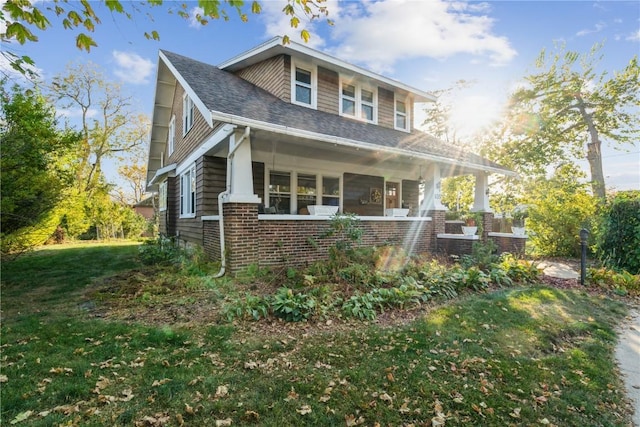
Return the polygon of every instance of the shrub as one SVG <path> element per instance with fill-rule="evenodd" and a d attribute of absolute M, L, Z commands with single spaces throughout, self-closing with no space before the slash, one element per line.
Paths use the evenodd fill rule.
<path fill-rule="evenodd" d="M 274 315 L 288 321 L 297 322 L 309 319 L 314 313 L 316 306 L 316 300 L 311 296 L 304 293 L 294 293 L 292 289 L 284 287 L 279 289 L 272 299 L 272 307 Z"/>
<path fill-rule="evenodd" d="M 235 319 L 249 319 L 258 320 L 261 318 L 265 318 L 268 316 L 269 306 L 269 301 L 265 298 L 258 296 L 251 295 L 250 293 L 247 293 L 242 297 L 235 298 L 228 303 L 223 307 L 222 312 L 228 321 L 231 321 Z"/>
<path fill-rule="evenodd" d="M 602 217 L 601 230 L 597 246 L 597 254 L 600 260 L 607 266 L 614 269 L 625 270 L 633 274 L 640 274 L 640 191 L 627 191 L 617 193 L 607 206 Z"/>
<path fill-rule="evenodd" d="M 167 265 L 178 262 L 183 254 L 183 250 L 179 246 L 174 240 L 160 235 L 156 240 L 147 240 L 140 246 L 138 255 L 141 262 L 146 265 L 161 264 Z"/>

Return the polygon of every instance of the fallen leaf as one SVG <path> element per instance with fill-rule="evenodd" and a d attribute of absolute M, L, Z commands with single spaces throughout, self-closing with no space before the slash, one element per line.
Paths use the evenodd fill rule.
<path fill-rule="evenodd" d="M 2 374 L 0 374 L 0 383 L 4 383 L 8 382 L 8 377 L 6 375 Z"/>
<path fill-rule="evenodd" d="M 228 388 L 226 385 L 222 385 L 217 387 L 215 395 L 215 398 L 220 398 L 226 396 L 228 393 Z"/>
<path fill-rule="evenodd" d="M 195 413 L 195 412 L 192 406 L 191 406 L 187 403 L 185 403 L 185 411 L 187 414 L 194 415 Z"/>
<path fill-rule="evenodd" d="M 216 420 L 215 424 L 216 426 L 217 427 L 222 427 L 231 426 L 232 424 L 232 420 L 231 418 L 227 418 L 227 419 Z"/>
<path fill-rule="evenodd" d="M 296 409 L 296 413 L 297 412 L 302 415 L 305 415 L 311 413 L 312 411 L 309 405 L 303 405 L 300 409 Z"/>
<path fill-rule="evenodd" d="M 393 399 L 392 397 L 385 392 L 379 396 L 380 400 L 382 400 L 389 403 L 392 403 Z"/>
<path fill-rule="evenodd" d="M 34 412 L 30 410 L 28 411 L 22 412 L 17 415 L 10 423 L 10 424 L 14 425 L 20 422 L 24 421 L 30 417 L 33 413 Z"/>
<path fill-rule="evenodd" d="M 126 389 L 121 392 L 121 394 L 125 397 L 120 398 L 120 401 L 127 402 L 133 399 L 134 395 L 131 389 Z"/>
<path fill-rule="evenodd" d="M 521 408 L 517 407 L 519 408 L 515 408 L 509 415 L 514 418 L 520 418 L 520 414 Z"/>
<path fill-rule="evenodd" d="M 152 387 L 154 387 L 162 385 L 171 381 L 173 380 L 166 378 L 165 378 L 161 380 L 154 380 L 152 384 Z"/>

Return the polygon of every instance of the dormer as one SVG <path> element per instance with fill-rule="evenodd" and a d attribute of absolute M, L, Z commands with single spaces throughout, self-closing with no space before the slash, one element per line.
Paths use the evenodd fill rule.
<path fill-rule="evenodd" d="M 230 72 L 270 92 L 284 101 L 297 105 L 347 118 L 406 132 L 412 132 L 414 102 L 434 102 L 436 97 L 428 93 L 294 42 L 287 45 L 282 45 L 282 38 L 277 37 L 253 49 L 237 56 L 219 65 L 220 69 Z"/>

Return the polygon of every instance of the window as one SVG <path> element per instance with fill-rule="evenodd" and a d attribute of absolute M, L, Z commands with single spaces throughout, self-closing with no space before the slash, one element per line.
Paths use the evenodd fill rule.
<path fill-rule="evenodd" d="M 195 217 L 196 209 L 196 169 L 194 165 L 181 175 L 180 176 L 180 217 Z"/>
<path fill-rule="evenodd" d="M 286 214 L 295 214 L 306 213 L 303 209 L 309 206 L 318 204 L 334 206 L 340 206 L 340 178 L 336 177 L 327 177 L 310 173 L 296 173 L 277 171 L 270 171 L 269 176 L 268 193 L 268 204 L 266 211 L 271 213 Z"/>
<path fill-rule="evenodd" d="M 169 123 L 168 132 L 168 142 L 167 140 L 168 148 L 168 153 L 169 157 L 173 152 L 174 150 L 175 132 L 175 116 L 172 116 L 172 117 Z"/>
<path fill-rule="evenodd" d="M 395 129 L 409 131 L 409 120 L 406 101 L 402 100 L 395 100 Z"/>
<path fill-rule="evenodd" d="M 286 214 L 290 214 L 291 192 L 291 175 L 287 172 L 271 171 L 269 177 L 269 201 L 270 207 L 275 208 L 275 213 Z"/>
<path fill-rule="evenodd" d="M 292 103 L 309 107 L 316 108 L 316 93 L 317 83 L 315 69 L 309 65 L 294 64 L 292 61 Z"/>
<path fill-rule="evenodd" d="M 159 184 L 159 211 L 166 211 L 167 209 L 167 181 L 165 181 Z"/>
<path fill-rule="evenodd" d="M 194 122 L 194 104 L 190 97 L 186 93 L 183 98 L 183 136 L 186 135 L 193 126 Z"/>
<path fill-rule="evenodd" d="M 361 85 L 341 82 L 340 95 L 340 114 L 353 117 L 375 123 L 376 121 L 376 96 L 374 91 L 370 89 L 362 87 Z"/>

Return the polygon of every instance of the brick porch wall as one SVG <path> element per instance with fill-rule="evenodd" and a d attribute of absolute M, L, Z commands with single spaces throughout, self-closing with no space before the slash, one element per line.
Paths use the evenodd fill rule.
<path fill-rule="evenodd" d="M 527 238 L 516 238 L 504 236 L 491 236 L 487 237 L 494 242 L 498 248 L 498 253 L 502 253 L 507 252 L 511 253 L 515 255 L 524 255 L 525 251 L 526 243 Z"/>
<path fill-rule="evenodd" d="M 256 240 L 258 235 L 258 205 L 251 203 L 224 203 L 223 208 L 226 258 L 228 271 L 233 274 L 243 270 L 251 265 L 259 263 L 258 252 L 258 241 Z"/>

